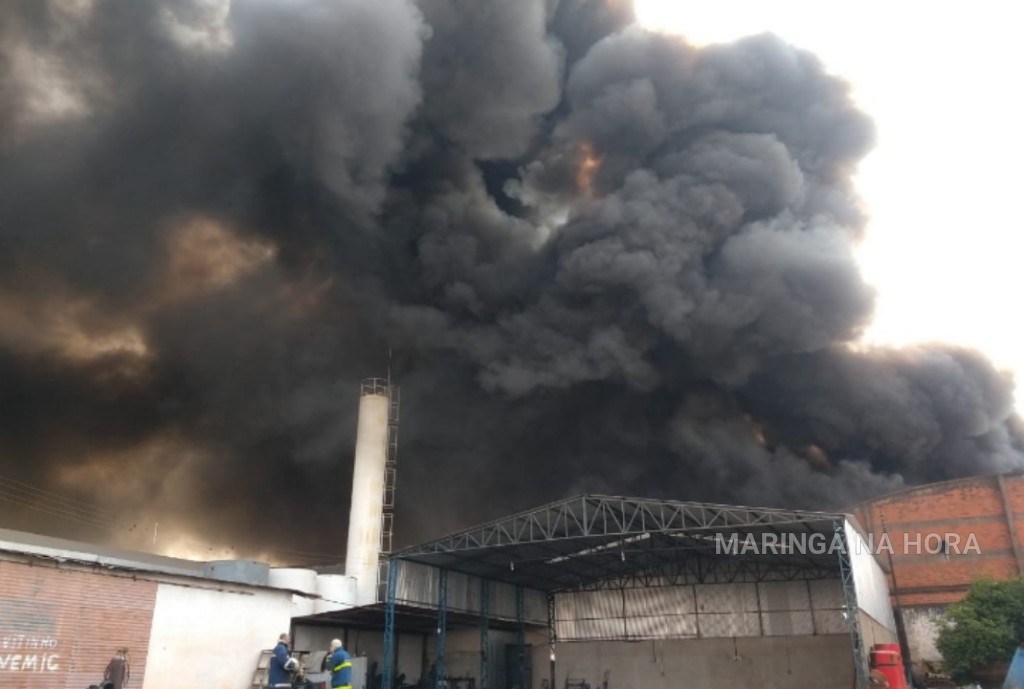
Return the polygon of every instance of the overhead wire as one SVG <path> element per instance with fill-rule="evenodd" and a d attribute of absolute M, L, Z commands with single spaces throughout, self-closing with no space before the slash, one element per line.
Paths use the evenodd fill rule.
<path fill-rule="evenodd" d="M 26 483 L 10 477 L 0 475 L 0 482 L 4 482 L 16 485 L 32 492 L 46 495 L 65 502 L 78 505 L 95 511 L 106 512 L 113 515 L 113 511 L 89 502 L 71 498 L 65 495 L 44 489 L 37 486 Z"/>
<path fill-rule="evenodd" d="M 90 516 L 115 520 L 119 516 L 113 511 L 93 504 L 78 500 L 22 482 L 6 476 L 0 476 L 0 488 L 5 487 L 13 491 L 31 498 L 40 500 L 52 505 L 60 507 L 68 511 L 80 512 Z"/>
<path fill-rule="evenodd" d="M 0 476 L 0 500 L 20 507 L 102 530 L 110 530 L 118 528 L 120 522 L 116 514 L 112 511 L 19 481 L 6 476 Z"/>
<path fill-rule="evenodd" d="M 37 502 L 27 499 L 20 495 L 7 492 L 0 487 L 0 500 L 42 513 L 102 529 L 116 528 L 117 523 L 112 521 L 102 521 L 93 519 L 78 513 L 73 513 L 49 506 L 41 505 Z"/>

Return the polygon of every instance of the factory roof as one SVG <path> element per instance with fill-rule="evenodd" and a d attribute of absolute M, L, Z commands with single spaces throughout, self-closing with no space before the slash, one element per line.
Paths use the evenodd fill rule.
<path fill-rule="evenodd" d="M 167 576 L 247 587 L 289 590 L 267 584 L 265 571 L 266 565 L 244 561 L 198 561 L 69 540 L 31 533 L 0 528 L 0 560 L 32 558 L 53 563 L 57 566 L 70 565 L 89 568 L 94 571 L 127 572 L 147 577 Z M 254 572 L 244 569 L 249 565 L 254 565 Z"/>
<path fill-rule="evenodd" d="M 206 563 L 74 541 L 7 529 L 0 529 L 0 552 L 21 554 L 61 562 L 71 562 L 89 565 L 96 565 L 109 569 L 119 569 L 185 576 L 201 576 Z"/>
<path fill-rule="evenodd" d="M 752 581 L 834 578 L 840 571 L 839 554 L 832 548 L 800 548 L 810 543 L 829 544 L 850 518 L 842 514 L 599 495 L 583 495 L 542 506 L 467 529 L 394 553 L 395 558 L 543 591 L 551 591 L 621 586 L 630 583 Z M 791 545 L 772 549 L 761 546 L 774 542 Z M 741 547 L 747 542 L 758 546 L 753 549 Z"/>

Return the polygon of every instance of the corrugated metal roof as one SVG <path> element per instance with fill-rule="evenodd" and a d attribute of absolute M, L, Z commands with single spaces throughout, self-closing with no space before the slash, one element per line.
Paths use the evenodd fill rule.
<path fill-rule="evenodd" d="M 202 576 L 205 562 L 194 561 L 114 548 L 50 537 L 32 533 L 0 529 L 0 551 L 34 556 L 61 561 L 69 561 L 106 567 L 184 576 Z"/>
<path fill-rule="evenodd" d="M 728 577 L 758 580 L 779 573 L 784 577 L 814 578 L 836 575 L 840 564 L 834 554 L 725 556 L 716 552 L 718 539 L 736 534 L 792 536 L 811 534 L 829 538 L 849 519 L 841 513 L 816 512 L 601 495 L 584 495 L 541 506 L 399 551 L 392 557 L 543 591 L 569 590 L 599 582 L 656 572 L 663 567 L 696 567 L 699 580 L 704 565 L 715 566 L 725 562 L 733 570 Z"/>

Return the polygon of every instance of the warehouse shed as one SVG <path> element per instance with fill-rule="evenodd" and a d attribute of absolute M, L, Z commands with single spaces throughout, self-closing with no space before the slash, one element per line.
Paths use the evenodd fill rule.
<path fill-rule="evenodd" d="M 739 686 L 754 682 L 763 687 L 807 688 L 866 686 L 868 648 L 875 643 L 895 643 L 895 625 L 884 573 L 854 521 L 847 515 L 596 495 L 584 495 L 535 508 L 392 554 L 381 592 L 384 621 L 380 652 L 384 687 L 411 658 L 403 658 L 401 636 L 411 632 L 431 638 L 432 672 L 454 686 L 497 688 L 675 686 L 704 687 Z"/>

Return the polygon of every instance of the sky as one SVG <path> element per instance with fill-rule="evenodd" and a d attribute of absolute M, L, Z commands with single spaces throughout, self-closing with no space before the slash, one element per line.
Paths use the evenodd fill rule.
<path fill-rule="evenodd" d="M 1024 330 L 1018 317 L 1024 233 L 1017 203 L 1020 161 L 1024 159 L 1024 94 L 1018 84 L 1024 57 L 1019 38 L 1021 7 L 1011 2 L 864 2 L 840 4 L 807 0 L 725 0 L 696 3 L 674 0 L 635 0 L 638 19 L 649 28 L 681 34 L 697 44 L 717 43 L 768 30 L 818 55 L 830 71 L 850 81 L 856 101 L 875 119 L 878 145 L 860 165 L 856 181 L 871 217 L 858 257 L 863 273 L 877 291 L 874 321 L 864 337 L 870 343 L 898 345 L 940 341 L 976 347 L 1024 381 Z M 1024 395 L 1017 391 L 1016 407 L 1024 412 Z"/>

